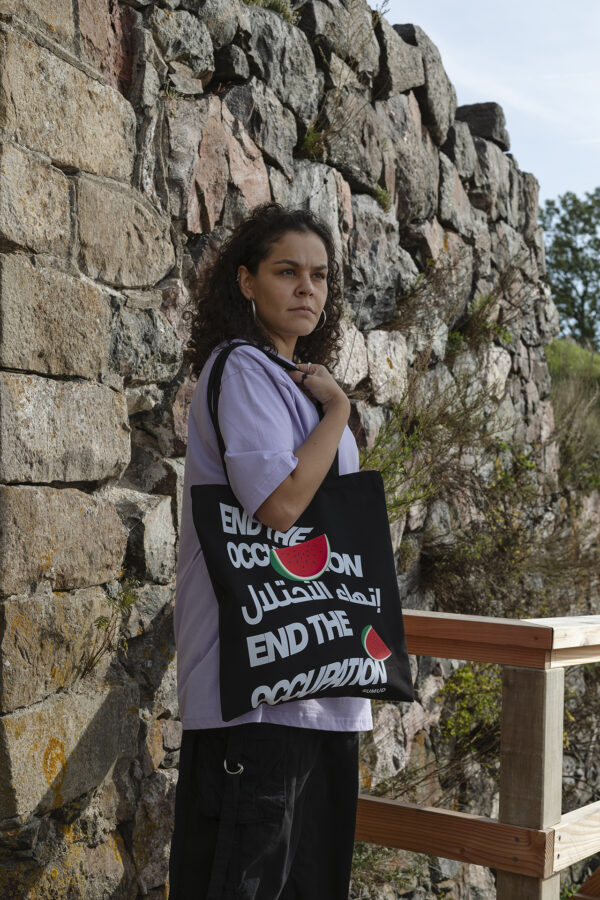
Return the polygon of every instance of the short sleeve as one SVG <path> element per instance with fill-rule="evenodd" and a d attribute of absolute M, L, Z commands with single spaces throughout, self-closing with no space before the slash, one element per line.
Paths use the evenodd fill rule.
<path fill-rule="evenodd" d="M 226 449 L 225 460 L 229 480 L 234 493 L 246 511 L 252 515 L 297 465 L 298 460 L 294 453 L 294 436 L 290 406 L 293 402 L 290 393 L 266 367 L 253 361 L 228 375 L 226 366 L 222 381 L 219 402 L 219 422 Z"/>

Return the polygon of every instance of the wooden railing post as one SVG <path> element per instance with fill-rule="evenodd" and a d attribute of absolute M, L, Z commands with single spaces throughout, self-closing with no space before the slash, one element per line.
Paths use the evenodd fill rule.
<path fill-rule="evenodd" d="M 560 822 L 561 815 L 564 687 L 564 669 L 531 669 L 506 666 L 503 671 L 501 758 L 499 820 L 504 823 L 539 829 L 554 826 Z M 542 879 L 497 871 L 497 900 L 560 900 L 560 875 Z"/>

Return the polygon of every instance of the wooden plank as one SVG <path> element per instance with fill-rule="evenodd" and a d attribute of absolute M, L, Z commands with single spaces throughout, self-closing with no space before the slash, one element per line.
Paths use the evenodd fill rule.
<path fill-rule="evenodd" d="M 490 617 L 405 609 L 403 613 L 406 635 L 420 635 L 472 641 L 478 643 L 495 643 L 509 642 L 521 647 L 540 647 L 546 649 L 552 649 L 553 632 L 552 628 L 544 624 L 547 620 L 520 620 L 494 617 Z"/>
<path fill-rule="evenodd" d="M 554 862 L 555 873 L 600 851 L 600 800 L 564 815 L 555 829 Z"/>
<path fill-rule="evenodd" d="M 600 661 L 600 645 L 592 645 L 569 648 L 561 648 L 556 650 L 552 650 L 550 654 L 550 662 L 549 667 L 554 668 L 565 667 L 569 665 L 578 665 Z"/>
<path fill-rule="evenodd" d="M 573 617 L 559 617 L 543 619 L 531 619 L 525 620 L 533 624 L 539 625 L 543 624 L 552 629 L 552 649 L 550 663 L 550 667 L 554 668 L 600 661 L 600 616 L 575 616 Z"/>
<path fill-rule="evenodd" d="M 505 665 L 542 669 L 550 667 L 551 657 L 550 651 L 534 648 L 525 648 L 499 644 L 484 643 L 478 644 L 465 641 L 459 642 L 454 639 L 446 639 L 438 637 L 412 636 L 407 636 L 407 649 L 410 654 L 441 658 L 494 663 Z"/>
<path fill-rule="evenodd" d="M 600 896 L 600 868 L 598 868 L 584 883 L 573 896 L 572 900 L 599 900 Z"/>
<path fill-rule="evenodd" d="M 560 896 L 560 876 L 557 875 L 545 880 L 521 875 L 498 871 L 496 887 L 496 894 L 497 900 L 557 900 Z"/>
<path fill-rule="evenodd" d="M 355 839 L 421 853 L 538 877 L 551 870 L 553 855 L 553 832 L 506 825 L 484 817 L 418 805 L 359 794 Z"/>
<path fill-rule="evenodd" d="M 549 829 L 561 821 L 563 715 L 564 699 L 564 669 L 540 670 L 506 667 L 503 672 L 502 716 L 499 817 L 502 822 L 534 829 Z M 560 878 L 557 874 L 545 879 L 520 878 L 516 876 L 505 877 L 499 870 L 497 880 L 497 900 L 560 900 Z M 551 875 L 553 867 L 544 874 Z"/>
<path fill-rule="evenodd" d="M 552 628 L 553 636 L 552 649 L 570 648 L 594 645 L 600 645 L 600 616 L 574 616 L 570 617 L 534 618 L 523 620 L 534 625 L 542 625 Z"/>
<path fill-rule="evenodd" d="M 549 667 L 553 633 L 552 629 L 538 623 L 532 624 L 518 620 L 410 610 L 405 610 L 403 614 L 407 643 L 409 653 L 445 658 L 493 662 L 508 665 L 544 668 Z"/>

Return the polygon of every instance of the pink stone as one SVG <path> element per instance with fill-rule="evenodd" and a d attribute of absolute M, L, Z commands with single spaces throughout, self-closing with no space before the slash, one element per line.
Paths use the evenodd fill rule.
<path fill-rule="evenodd" d="M 336 186 L 338 202 L 338 220 L 341 237 L 345 248 L 354 224 L 353 219 L 350 185 L 336 169 L 332 169 Z"/>
<path fill-rule="evenodd" d="M 231 181 L 238 189 L 250 208 L 271 199 L 270 185 L 267 170 L 261 152 L 245 130 L 233 117 L 227 108 L 223 105 L 222 116 L 226 134 Z"/>
<path fill-rule="evenodd" d="M 181 452 L 181 447 L 187 448 L 187 435 L 189 411 L 193 394 L 196 384 L 196 380 L 188 376 L 183 382 L 178 389 L 174 399 L 172 408 L 173 418 L 173 430 L 176 437 L 176 448 L 177 452 Z"/>
<path fill-rule="evenodd" d="M 131 8 L 122 6 L 111 0 L 79 0 L 79 23 L 84 53 L 92 64 L 103 74 L 110 85 L 120 91 L 124 96 L 128 97 L 132 79 L 133 54 L 132 30 L 135 19 L 135 13 Z"/>
<path fill-rule="evenodd" d="M 227 158 L 228 139 L 221 117 L 221 103 L 217 96 L 210 96 L 208 103 L 208 113 L 203 129 L 194 172 L 193 186 L 188 199 L 187 222 L 188 231 L 195 233 L 212 231 L 219 220 L 223 207 L 229 179 L 229 169 Z"/>

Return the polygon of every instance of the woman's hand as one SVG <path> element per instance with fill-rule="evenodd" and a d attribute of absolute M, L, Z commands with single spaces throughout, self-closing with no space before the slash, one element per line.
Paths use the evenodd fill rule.
<path fill-rule="evenodd" d="M 324 416 L 301 446 L 295 449 L 294 453 L 298 460 L 297 466 L 272 493 L 255 512 L 255 517 L 268 526 L 283 532 L 289 530 L 309 504 L 329 470 L 334 458 L 343 432 L 348 420 L 351 407 L 348 398 L 324 366 L 313 364 L 304 364 L 298 364 L 299 371 L 289 371 L 290 377 L 322 404 Z"/>
<path fill-rule="evenodd" d="M 324 414 L 328 413 L 333 407 L 347 410 L 347 417 L 350 412 L 350 402 L 341 388 L 333 377 L 323 365 L 311 363 L 301 363 L 297 365 L 297 371 L 289 371 L 290 377 L 302 388 L 322 405 Z"/>

